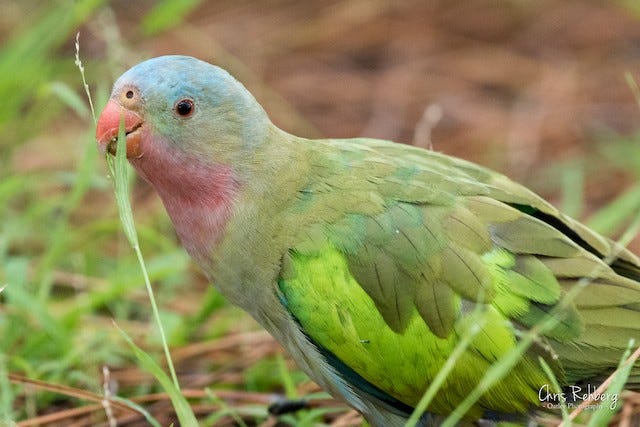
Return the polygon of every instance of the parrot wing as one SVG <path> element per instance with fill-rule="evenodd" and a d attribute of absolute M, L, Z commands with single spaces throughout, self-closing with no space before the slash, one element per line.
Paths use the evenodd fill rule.
<path fill-rule="evenodd" d="M 415 405 L 466 331 L 473 325 L 483 324 L 429 409 L 437 413 L 448 413 L 473 389 L 488 367 L 517 344 L 519 333 L 544 320 L 554 308 L 561 320 L 547 332 L 511 374 L 482 397 L 470 416 L 482 416 L 485 409 L 506 413 L 525 412 L 528 406 L 539 404 L 538 389 L 548 381 L 535 357 L 543 354 L 564 384 L 602 374 L 614 368 L 630 337 L 640 339 L 640 264 L 634 255 L 562 214 L 538 196 L 503 176 L 464 161 L 410 147 L 362 138 L 356 142 L 326 141 L 331 153 L 341 153 L 330 161 L 317 161 L 314 177 L 299 193 L 295 213 L 305 225 L 283 259 L 279 283 L 280 298 L 306 335 L 325 355 L 328 361 L 357 388 L 399 410 Z M 581 283 L 584 289 L 560 311 L 558 306 L 565 292 Z"/>

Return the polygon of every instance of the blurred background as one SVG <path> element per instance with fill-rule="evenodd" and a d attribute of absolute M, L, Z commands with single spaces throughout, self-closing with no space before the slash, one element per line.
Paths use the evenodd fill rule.
<path fill-rule="evenodd" d="M 130 66 L 150 57 L 167 54 L 192 55 L 227 69 L 249 88 L 280 128 L 305 137 L 374 137 L 423 146 L 485 165 L 512 177 L 609 237 L 619 238 L 640 210 L 640 106 L 632 81 L 640 81 L 640 3 L 634 0 L 473 0 L 197 1 L 0 1 L 0 220 L 0 414 L 0 424 L 9 419 L 20 425 L 102 426 L 117 418 L 119 425 L 149 425 L 141 414 L 115 406 L 106 411 L 99 402 L 105 391 L 133 400 L 165 426 L 175 421 L 171 406 L 151 375 L 138 367 L 130 348 L 124 343 L 112 319 L 159 362 L 163 359 L 136 257 L 123 236 L 104 160 L 95 148 L 93 120 L 75 60 L 75 39 L 79 31 L 80 54 L 97 113 L 105 103 L 113 81 Z M 132 202 L 142 246 L 183 388 L 191 393 L 193 408 L 205 425 L 362 425 L 357 415 L 327 398 L 299 372 L 266 333 L 212 290 L 182 250 L 158 198 L 144 182 L 132 175 Z M 268 416 L 266 408 L 276 395 L 315 397 L 311 409 L 278 418 Z M 634 239 L 630 248 L 640 253 L 640 239 Z"/>

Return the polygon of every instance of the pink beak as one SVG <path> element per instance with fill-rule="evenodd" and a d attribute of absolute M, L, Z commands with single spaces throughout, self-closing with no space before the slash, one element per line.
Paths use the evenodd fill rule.
<path fill-rule="evenodd" d="M 133 158 L 138 157 L 142 154 L 140 145 L 141 139 L 141 133 L 139 130 L 143 123 L 142 118 L 135 112 L 127 109 L 123 107 L 112 98 L 107 104 L 99 117 L 96 130 L 96 138 L 99 146 L 102 151 L 107 151 L 114 155 L 116 151 L 116 143 L 119 131 L 121 117 L 124 117 L 124 124 L 126 136 L 127 158 Z"/>

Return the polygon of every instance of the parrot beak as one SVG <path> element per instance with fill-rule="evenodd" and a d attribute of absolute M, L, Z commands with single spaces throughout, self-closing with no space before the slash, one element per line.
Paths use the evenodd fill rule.
<path fill-rule="evenodd" d="M 140 143 L 141 141 L 141 133 L 140 129 L 143 123 L 142 119 L 137 113 L 125 108 L 111 98 L 100 115 L 97 123 L 96 134 L 98 145 L 103 152 L 107 150 L 110 154 L 115 155 L 121 117 L 123 117 L 126 137 L 126 150 L 127 158 L 137 158 L 142 155 Z"/>

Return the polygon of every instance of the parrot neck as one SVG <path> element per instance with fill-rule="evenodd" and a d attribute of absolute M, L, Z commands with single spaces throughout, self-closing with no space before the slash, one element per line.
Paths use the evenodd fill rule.
<path fill-rule="evenodd" d="M 201 265 L 208 263 L 215 245 L 220 241 L 231 214 L 234 201 L 239 191 L 239 185 L 230 166 L 206 163 L 196 156 L 172 148 L 166 143 L 159 149 L 151 148 L 160 146 L 163 141 L 156 140 L 146 148 L 142 157 L 129 160 L 139 174 L 153 186 L 162 200 L 184 248 Z"/>

